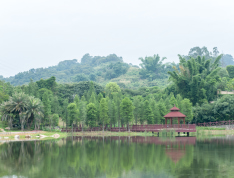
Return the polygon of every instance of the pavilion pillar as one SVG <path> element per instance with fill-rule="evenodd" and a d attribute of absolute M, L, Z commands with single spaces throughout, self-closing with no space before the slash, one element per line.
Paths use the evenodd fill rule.
<path fill-rule="evenodd" d="M 178 125 L 180 125 L 180 118 L 178 116 Z"/>
<path fill-rule="evenodd" d="M 170 123 L 172 126 L 172 118 L 170 118 Z"/>
<path fill-rule="evenodd" d="M 185 118 L 183 118 L 184 123 L 185 125 Z"/>

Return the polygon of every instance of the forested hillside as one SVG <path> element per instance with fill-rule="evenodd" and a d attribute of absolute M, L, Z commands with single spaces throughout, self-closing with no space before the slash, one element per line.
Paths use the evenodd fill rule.
<path fill-rule="evenodd" d="M 157 55 L 141 58 L 140 68 L 124 63 L 121 58 L 114 55 L 102 58 L 92 57 L 87 54 L 83 57 L 80 64 L 75 60 L 61 62 L 58 66 L 53 67 L 55 74 L 66 71 L 70 72 L 77 67 L 82 66 L 83 73 L 74 74 L 72 79 L 74 82 L 67 83 L 63 82 L 58 82 L 56 77 L 52 76 L 46 79 L 34 80 L 30 76 L 28 84 L 14 86 L 8 82 L 0 81 L 0 111 L 1 119 L 7 122 L 10 127 L 33 128 L 41 128 L 57 126 L 59 117 L 69 126 L 81 124 L 85 127 L 106 126 L 116 126 L 140 123 L 157 124 L 164 123 L 164 115 L 168 113 L 173 105 L 181 108 L 181 112 L 185 114 L 187 123 L 207 122 L 234 119 L 234 96 L 231 95 L 227 96 L 218 95 L 216 91 L 221 90 L 234 91 L 234 65 L 229 65 L 225 68 L 222 64 L 223 56 L 216 53 L 206 52 L 205 48 L 192 48 L 190 51 L 190 57 L 179 55 L 180 64 L 163 63 L 164 58 L 161 58 Z M 88 75 L 88 71 L 92 71 L 95 79 L 91 80 L 92 74 Z M 161 81 L 165 81 L 168 84 L 163 87 Z M 49 68 L 37 73 L 46 74 L 45 70 L 49 70 Z M 36 77 L 37 71 L 29 75 Z M 100 76 L 96 73 L 101 72 Z"/>
<path fill-rule="evenodd" d="M 163 60 L 157 55 L 150 57 L 140 58 L 141 62 L 142 62 L 141 67 L 134 65 L 125 63 L 122 58 L 114 54 L 109 55 L 105 57 L 97 56 L 90 56 L 89 54 L 85 54 L 79 63 L 77 59 L 61 61 L 58 65 L 46 68 L 31 69 L 28 71 L 20 73 L 12 77 L 2 79 L 14 85 L 19 85 L 28 84 L 30 80 L 37 81 L 41 79 L 47 79 L 53 76 L 56 77 L 56 81 L 59 83 L 70 83 L 84 81 L 93 81 L 102 85 L 105 86 L 106 83 L 111 82 L 115 82 L 119 84 L 122 88 L 132 88 L 132 89 L 144 86 L 161 86 L 165 87 L 167 84 L 167 80 L 168 76 L 167 72 L 173 70 L 172 67 L 176 65 L 176 64 L 167 63 L 163 64 Z"/>

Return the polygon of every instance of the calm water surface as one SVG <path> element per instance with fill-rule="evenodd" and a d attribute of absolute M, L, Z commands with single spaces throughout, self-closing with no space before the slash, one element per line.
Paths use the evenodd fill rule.
<path fill-rule="evenodd" d="M 214 178 L 229 177 L 234 177 L 234 137 L 199 139 L 195 137 L 176 137 L 172 139 L 153 137 L 75 137 L 71 137 L 57 141 L 33 141 L 0 143 L 0 177 L 16 177 L 55 178 L 59 177 L 63 178 L 74 177 L 91 178 L 95 177 L 102 178 L 108 177 L 113 178 L 121 177 L 122 178 L 156 178 L 154 177 L 171 178 L 177 177 L 181 178 L 210 177 Z"/>

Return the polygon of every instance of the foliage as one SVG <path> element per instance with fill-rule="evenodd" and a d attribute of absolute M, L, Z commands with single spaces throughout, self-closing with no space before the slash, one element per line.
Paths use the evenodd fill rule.
<path fill-rule="evenodd" d="M 130 120 L 131 122 L 133 118 L 133 113 L 134 107 L 131 100 L 127 97 L 125 97 L 122 101 L 120 105 L 121 115 L 123 118 L 125 122 L 129 124 Z"/>
<path fill-rule="evenodd" d="M 13 114 L 15 119 L 16 119 L 14 124 L 19 125 L 21 125 L 21 128 L 23 131 L 25 123 L 27 122 L 29 129 L 29 124 L 31 125 L 35 117 L 39 116 L 41 117 L 45 116 L 43 114 L 43 106 L 40 100 L 31 96 L 29 96 L 23 93 L 15 93 L 9 100 L 1 104 L 0 109 L 0 111 L 3 117 L 6 116 L 10 116 L 8 115 Z"/>
<path fill-rule="evenodd" d="M 228 72 L 230 78 L 234 78 L 234 65 L 228 65 L 226 68 L 226 69 Z"/>
<path fill-rule="evenodd" d="M 86 122 L 89 127 L 94 127 L 96 126 L 97 116 L 97 109 L 94 103 L 89 103 L 87 106 L 87 118 Z"/>
<path fill-rule="evenodd" d="M 218 71 L 220 70 L 219 66 L 219 62 L 222 56 L 221 55 L 216 58 L 214 62 L 213 63 L 211 59 L 206 60 L 204 56 L 202 59 L 199 55 L 196 59 L 192 58 L 186 61 L 186 59 L 179 55 L 180 59 L 180 71 L 176 70 L 172 72 L 168 72 L 170 76 L 170 78 L 174 83 L 176 87 L 177 92 L 184 98 L 188 98 L 193 104 L 194 105 L 197 103 L 203 103 L 208 101 L 212 101 L 214 99 L 217 92 L 216 86 L 219 81 Z"/>
<path fill-rule="evenodd" d="M 153 56 L 143 58 L 139 58 L 139 61 L 140 59 L 142 63 L 140 65 L 142 69 L 141 70 L 139 73 L 140 74 L 142 78 L 147 78 L 149 80 L 153 80 L 157 78 L 165 78 L 166 76 L 165 68 L 165 64 L 163 64 L 163 61 L 167 58 L 163 57 L 161 60 L 158 54 Z"/>
<path fill-rule="evenodd" d="M 77 123 L 78 122 L 80 118 L 79 117 L 79 110 L 76 105 L 75 103 L 70 103 L 67 108 L 68 112 L 68 118 L 71 124 L 73 124 L 75 121 Z"/>
<path fill-rule="evenodd" d="M 103 125 L 103 132 L 104 130 L 104 125 L 108 123 L 109 122 L 108 111 L 107 99 L 106 98 L 102 98 L 100 102 L 100 120 Z"/>

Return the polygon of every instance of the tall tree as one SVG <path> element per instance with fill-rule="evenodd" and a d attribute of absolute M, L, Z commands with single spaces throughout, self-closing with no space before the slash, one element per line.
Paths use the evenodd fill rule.
<path fill-rule="evenodd" d="M 228 72 L 230 78 L 234 78 L 234 65 L 228 65 L 226 68 Z"/>
<path fill-rule="evenodd" d="M 191 122 L 193 118 L 193 108 L 192 104 L 189 99 L 185 98 L 186 99 L 182 100 L 181 106 L 182 104 L 181 112 L 187 116 L 186 118 L 186 122 Z"/>
<path fill-rule="evenodd" d="M 51 106 L 51 112 L 55 114 L 61 114 L 60 104 L 59 103 L 58 98 L 59 97 L 56 96 L 52 97 Z"/>
<path fill-rule="evenodd" d="M 103 133 L 104 131 L 104 125 L 109 123 L 108 111 L 108 107 L 106 98 L 102 98 L 100 102 L 100 120 L 103 126 Z"/>
<path fill-rule="evenodd" d="M 80 106 L 79 104 L 80 109 L 79 107 L 80 115 L 80 119 L 82 127 L 82 131 L 83 133 L 84 124 L 86 121 L 87 116 L 86 107 L 86 103 L 84 99 L 81 99 Z"/>
<path fill-rule="evenodd" d="M 144 103 L 144 113 L 145 119 L 143 120 L 147 120 L 147 123 L 150 124 L 154 124 L 154 116 L 148 100 L 147 99 Z"/>
<path fill-rule="evenodd" d="M 159 101 L 157 108 L 158 107 L 160 114 L 160 122 L 163 123 L 164 123 L 165 119 L 164 117 L 167 113 L 167 110 L 165 105 L 162 99 Z"/>
<path fill-rule="evenodd" d="M 173 93 L 171 93 L 170 96 L 170 103 L 172 108 L 175 104 L 176 107 L 178 107 L 177 101 L 176 98 L 175 98 Z"/>
<path fill-rule="evenodd" d="M 63 104 L 62 108 L 63 106 L 62 112 L 62 116 L 63 124 L 65 121 L 66 124 L 66 128 L 67 126 L 68 122 L 67 124 L 68 118 L 68 113 L 67 108 L 69 104 L 68 101 L 67 97 L 66 99 L 64 99 Z"/>
<path fill-rule="evenodd" d="M 43 95 L 42 100 L 44 107 L 44 118 L 45 116 L 44 120 L 44 124 L 48 124 L 49 122 L 49 118 L 51 114 L 51 102 L 49 98 L 49 93 L 47 92 L 46 91 Z"/>
<path fill-rule="evenodd" d="M 70 103 L 67 108 L 68 112 L 68 114 L 69 124 L 70 122 L 73 128 L 73 123 L 78 121 L 79 119 L 79 111 L 75 103 Z"/>
<path fill-rule="evenodd" d="M 141 102 L 140 104 L 141 100 L 140 102 L 139 96 L 135 96 L 133 100 L 134 110 L 133 112 L 135 120 L 135 124 L 137 125 L 138 119 L 139 119 L 141 110 L 140 111 L 140 106 Z"/>
<path fill-rule="evenodd" d="M 115 93 L 117 93 L 121 91 L 119 85 L 117 83 L 113 82 L 110 82 L 106 84 L 106 92 L 108 97 L 111 98 L 113 97 L 111 96 Z"/>
<path fill-rule="evenodd" d="M 219 63 L 222 56 L 223 55 L 219 55 L 212 63 L 212 59 L 205 59 L 205 57 L 201 58 L 199 55 L 196 59 L 192 58 L 188 60 L 179 55 L 180 59 L 180 71 L 176 70 L 172 72 L 168 72 L 170 76 L 170 78 L 174 83 L 176 87 L 177 92 L 184 98 L 188 98 L 193 104 L 194 105 L 197 103 L 202 103 L 208 101 L 212 101 L 215 97 L 217 93 L 217 90 L 216 85 L 219 81 L 218 71 L 220 70 Z"/>
<path fill-rule="evenodd" d="M 94 103 L 89 103 L 87 106 L 87 119 L 86 121 L 88 126 L 89 124 L 89 128 L 90 126 L 91 128 L 96 126 L 97 116 L 97 109 Z"/>
<path fill-rule="evenodd" d="M 114 101 L 116 106 L 117 117 L 118 123 L 118 127 L 120 128 L 121 119 L 121 115 L 120 106 L 122 98 L 122 93 L 120 92 L 116 93 L 114 93 L 113 98 Z"/>
<path fill-rule="evenodd" d="M 125 97 L 122 101 L 120 105 L 121 110 L 121 114 L 125 122 L 127 123 L 128 129 L 129 131 L 129 122 L 131 122 L 134 117 L 133 118 L 133 113 L 134 107 L 132 101 L 127 97 Z"/>
<path fill-rule="evenodd" d="M 138 73 L 140 74 L 142 78 L 147 78 L 149 80 L 153 80 L 157 78 L 164 78 L 166 77 L 165 64 L 163 64 L 163 61 L 167 58 L 163 57 L 161 60 L 160 57 L 158 54 L 156 55 L 143 58 L 139 58 L 139 61 L 140 59 L 142 63 L 140 64 L 141 68 L 140 72 Z"/>

